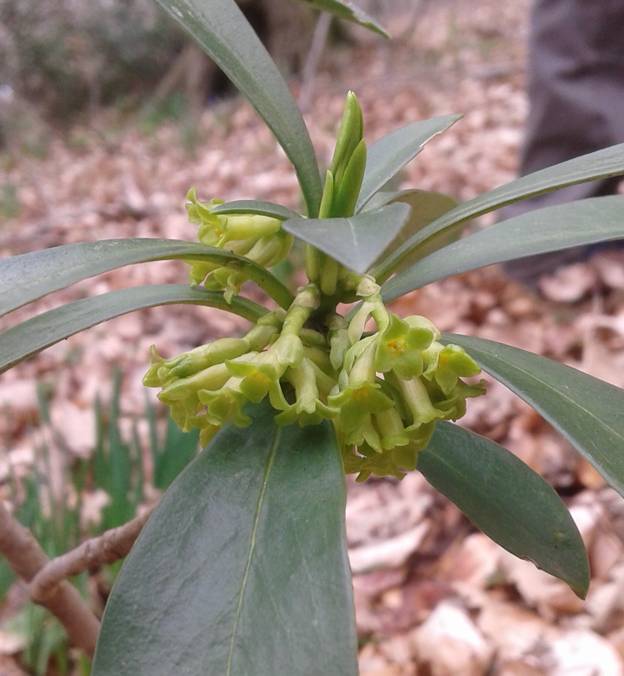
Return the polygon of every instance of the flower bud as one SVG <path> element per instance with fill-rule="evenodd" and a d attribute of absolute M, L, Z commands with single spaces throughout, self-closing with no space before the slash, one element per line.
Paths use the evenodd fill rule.
<path fill-rule="evenodd" d="M 174 380 L 163 388 L 159 394 L 159 399 L 165 403 L 169 403 L 195 397 L 197 392 L 201 389 L 208 389 L 212 390 L 220 388 L 230 377 L 230 372 L 225 364 L 218 364 L 209 367 L 191 376 Z"/>
<path fill-rule="evenodd" d="M 410 437 L 396 408 L 392 408 L 375 415 L 375 423 L 381 437 L 381 445 L 384 450 L 390 450 L 398 446 L 404 446 L 410 443 Z"/>
<path fill-rule="evenodd" d="M 351 345 L 351 343 L 348 332 L 348 325 L 344 318 L 337 315 L 330 321 L 329 329 L 330 343 L 330 362 L 335 371 L 339 371 L 343 365 L 345 356 L 347 351 Z"/>
<path fill-rule="evenodd" d="M 167 378 L 183 378 L 194 374 L 208 367 L 242 355 L 250 349 L 248 341 L 244 338 L 223 338 L 196 348 L 164 362 L 162 368 L 167 368 Z"/>
<path fill-rule="evenodd" d="M 445 417 L 444 411 L 434 406 L 432 402 L 426 387 L 420 378 L 414 378 L 406 380 L 397 377 L 396 381 L 403 398 L 405 404 L 412 416 L 413 420 L 412 425 L 416 427 Z"/>
<path fill-rule="evenodd" d="M 251 214 L 243 214 L 239 215 L 229 215 L 225 217 L 224 230 L 221 240 L 223 243 L 235 240 L 256 240 L 277 234 L 281 229 L 281 221 L 278 219 L 261 215 Z"/>
<path fill-rule="evenodd" d="M 345 107 L 337 136 L 337 140 L 330 168 L 331 172 L 335 175 L 338 181 L 341 180 L 349 161 L 353 154 L 358 144 L 363 139 L 363 118 L 361 108 L 354 92 L 349 91 L 346 98 Z"/>
<path fill-rule="evenodd" d="M 202 203 L 197 198 L 196 192 L 193 188 L 187 195 L 187 211 L 191 222 L 199 225 L 198 238 L 200 242 L 209 246 L 217 247 L 248 258 L 263 267 L 271 267 L 282 261 L 289 253 L 293 240 L 291 235 L 282 230 L 282 224 L 279 219 L 255 214 L 224 215 L 212 213 L 213 207 L 223 203 L 219 200 L 213 200 L 208 203 Z M 226 300 L 230 300 L 240 289 L 246 278 L 244 271 L 204 261 L 195 261 L 190 264 L 190 279 L 193 284 L 204 284 L 209 290 L 224 290 Z"/>

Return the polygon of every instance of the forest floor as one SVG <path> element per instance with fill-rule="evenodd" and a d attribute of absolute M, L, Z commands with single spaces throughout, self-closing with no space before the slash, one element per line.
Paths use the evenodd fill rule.
<path fill-rule="evenodd" d="M 593 582 L 586 602 L 579 600 L 566 586 L 505 552 L 482 535 L 416 472 L 400 482 L 382 480 L 350 485 L 347 521 L 361 651 L 361 676 L 436 675 L 614 675 L 624 673 L 624 501 L 534 412 L 501 385 L 490 382 L 488 396 L 473 401 L 462 423 L 513 450 L 563 494 L 588 546 Z M 346 89 L 355 89 L 363 105 L 368 140 L 411 121 L 450 112 L 463 112 L 463 119 L 431 143 L 403 174 L 402 185 L 445 192 L 464 200 L 514 178 L 527 105 L 524 91 L 528 0 L 509 3 L 482 0 L 472 3 L 442 2 L 425 10 L 413 33 L 386 45 L 355 30 L 355 42 L 327 53 L 306 120 L 321 158 L 328 159 Z M 131 236 L 195 239 L 194 227 L 187 223 L 182 201 L 188 188 L 195 185 L 203 198 L 258 197 L 297 207 L 296 178 L 270 135 L 245 103 L 224 100 L 204 113 L 190 142 L 180 124 L 166 123 L 150 130 L 108 127 L 105 119 L 51 143 L 44 158 L 25 157 L 6 163 L 5 181 L 15 187 L 19 214 L 5 222 L 0 233 L 0 254 L 6 255 L 82 240 Z M 499 340 L 564 362 L 624 387 L 624 254 L 612 252 L 563 268 L 540 280 L 538 291 L 532 292 L 507 279 L 498 267 L 431 284 L 397 303 L 397 311 L 427 315 L 442 329 Z M 211 310 L 176 306 L 148 310 L 113 320 L 55 346 L 4 375 L 0 383 L 0 437 L 7 454 L 0 458 L 0 482 L 8 481 L 8 459 L 17 476 L 28 471 L 40 436 L 36 382 L 49 386 L 51 424 L 72 454 L 85 455 L 93 448 L 93 401 L 107 394 L 114 366 L 124 370 L 122 408 L 128 419 L 143 414 L 144 394 L 141 383 L 150 344 L 167 356 L 244 327 L 244 322 Z M 185 281 L 183 264 L 164 262 L 110 272 L 36 303 L 38 312 L 69 300 L 140 284 Z M 30 316 L 31 308 L 13 313 L 10 322 Z M 403 25 L 397 18 L 389 28 L 400 34 Z"/>

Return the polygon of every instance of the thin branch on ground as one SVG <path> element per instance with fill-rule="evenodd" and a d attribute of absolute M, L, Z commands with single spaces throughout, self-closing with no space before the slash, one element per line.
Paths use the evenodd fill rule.
<path fill-rule="evenodd" d="M 98 568 L 105 564 L 114 562 L 123 558 L 128 554 L 154 507 L 125 524 L 110 530 L 97 537 L 89 539 L 74 549 L 48 562 L 37 573 L 30 585 L 30 592 L 33 600 L 43 603 L 63 582 L 66 578 L 77 575 L 85 571 Z"/>
<path fill-rule="evenodd" d="M 62 581 L 43 598 L 34 600 L 49 610 L 63 625 L 72 643 L 79 647 L 89 655 L 93 655 L 99 631 L 100 624 L 98 619 L 85 603 L 76 589 L 66 581 Z M 4 555 L 13 571 L 27 583 L 31 583 L 37 575 L 50 561 L 30 531 L 21 525 L 0 502 L 0 554 Z"/>
<path fill-rule="evenodd" d="M 312 101 L 315 81 L 321 58 L 327 42 L 332 19 L 330 13 L 322 12 L 319 17 L 314 31 L 312 41 L 308 55 L 304 65 L 301 90 L 298 102 L 302 112 L 307 112 Z"/>

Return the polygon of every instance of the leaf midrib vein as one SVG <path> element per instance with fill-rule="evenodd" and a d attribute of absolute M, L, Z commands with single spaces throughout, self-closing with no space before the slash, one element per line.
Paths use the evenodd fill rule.
<path fill-rule="evenodd" d="M 250 540 L 248 553 L 240 589 L 239 596 L 230 642 L 225 676 L 231 676 L 232 671 L 235 643 L 239 628 L 244 602 L 244 598 L 252 563 L 263 504 L 265 499 L 270 475 L 273 465 L 281 435 L 281 429 L 276 429 L 273 441 L 266 463 L 261 488 L 256 506 Z"/>

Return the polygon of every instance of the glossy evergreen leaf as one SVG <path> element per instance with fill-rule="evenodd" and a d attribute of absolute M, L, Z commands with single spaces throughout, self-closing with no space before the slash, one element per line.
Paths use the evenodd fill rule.
<path fill-rule="evenodd" d="M 359 7 L 348 0 L 300 0 L 307 5 L 319 10 L 328 12 L 341 19 L 356 23 L 387 38 L 389 37 L 383 27 Z"/>
<path fill-rule="evenodd" d="M 493 341 L 453 334 L 444 334 L 444 341 L 457 344 L 465 348 L 481 367 L 531 405 L 550 423 L 593 465 L 617 491 L 624 495 L 624 390 L 572 368 L 529 352 Z"/>
<path fill-rule="evenodd" d="M 306 126 L 288 87 L 270 56 L 234 0 L 156 0 L 185 29 L 189 32 L 254 107 L 272 131 L 286 153 L 296 170 L 310 216 L 317 216 L 322 188 L 314 151 Z"/>
<path fill-rule="evenodd" d="M 278 428 L 268 405 L 249 409 L 255 421 L 247 429 L 227 427 L 176 479 L 149 520 L 123 566 L 105 608 L 92 676 L 170 676 L 177 673 L 208 676 L 308 676 L 312 674 L 357 675 L 357 648 L 350 575 L 344 526 L 345 486 L 342 466 L 333 430 L 328 423 L 303 429 L 293 426 Z"/>
<path fill-rule="evenodd" d="M 409 205 L 411 210 L 407 222 L 397 236 L 384 251 L 380 258 L 381 262 L 415 233 L 437 218 L 457 205 L 456 200 L 449 196 L 438 192 L 418 190 L 414 189 L 391 193 L 377 193 L 367 205 L 365 211 L 369 210 L 373 202 L 377 203 L 379 197 L 379 206 L 395 203 L 404 203 Z M 431 241 L 425 249 L 418 249 L 403 261 L 400 269 L 412 264 L 432 252 L 449 244 L 457 238 L 459 234 L 453 233 L 451 237 L 446 233 L 441 233 L 441 238 Z"/>
<path fill-rule="evenodd" d="M 0 373 L 7 370 L 20 361 L 76 333 L 113 318 L 136 310 L 159 305 L 174 304 L 189 304 L 204 305 L 228 311 L 254 321 L 264 314 L 266 310 L 252 301 L 236 297 L 228 304 L 222 294 L 184 285 L 150 285 L 119 290 L 73 302 L 34 317 L 0 333 Z"/>
<path fill-rule="evenodd" d="M 623 143 L 558 164 L 522 177 L 476 197 L 448 212 L 414 235 L 384 262 L 380 275 L 384 279 L 401 264 L 402 259 L 423 242 L 446 229 L 458 228 L 466 221 L 518 201 L 538 196 L 545 193 L 575 184 L 624 174 L 624 143 Z"/>
<path fill-rule="evenodd" d="M 55 291 L 92 276 L 131 264 L 169 259 L 200 260 L 225 265 L 245 271 L 246 275 L 260 286 L 283 307 L 287 309 L 292 301 L 292 296 L 286 287 L 268 271 L 247 259 L 222 250 L 201 244 L 176 240 L 138 238 L 134 239 L 116 239 L 64 245 L 7 258 L 0 261 L 0 315 L 4 314 Z"/>
<path fill-rule="evenodd" d="M 419 153 L 427 142 L 435 136 L 448 128 L 462 116 L 456 115 L 447 115 L 413 123 L 392 132 L 372 144 L 369 148 L 366 169 L 356 210 L 360 212 L 374 194 L 379 190 Z"/>
<path fill-rule="evenodd" d="M 301 216 L 296 212 L 291 210 L 281 205 L 269 202 L 254 200 L 246 200 L 244 199 L 227 202 L 212 208 L 212 212 L 223 215 L 234 214 L 255 214 L 285 220 L 291 218 Z"/>
<path fill-rule="evenodd" d="M 565 505 L 550 485 L 518 458 L 499 445 L 481 436 L 450 423 L 438 423 L 430 444 L 420 455 L 418 468 L 432 485 L 456 504 L 473 523 L 496 542 L 518 557 L 532 561 L 540 568 L 564 581 L 583 599 L 586 595 L 589 583 L 589 565 L 581 536 Z"/>
<path fill-rule="evenodd" d="M 307 243 L 312 245 L 359 274 L 365 273 L 379 257 L 388 244 L 395 239 L 407 221 L 410 211 L 408 205 L 396 203 L 376 211 L 366 212 L 347 218 L 309 219 L 304 218 L 290 219 L 283 223 L 284 229 Z"/>
<path fill-rule="evenodd" d="M 537 254 L 588 244 L 619 239 L 624 239 L 624 195 L 591 198 L 535 210 L 499 223 L 463 238 L 433 253 L 397 275 L 384 285 L 384 298 L 390 300 L 439 279 L 489 265 Z"/>

